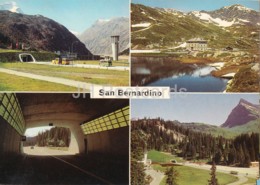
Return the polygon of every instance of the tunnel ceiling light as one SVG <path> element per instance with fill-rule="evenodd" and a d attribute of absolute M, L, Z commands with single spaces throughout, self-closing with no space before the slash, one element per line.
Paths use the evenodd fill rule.
<path fill-rule="evenodd" d="M 112 112 L 108 114 L 93 120 L 82 124 L 81 127 L 85 135 L 92 134 L 96 133 L 113 129 L 116 129 L 121 127 L 125 127 L 129 125 L 129 106 L 128 106 L 126 107 L 125 107 L 116 111 Z"/>

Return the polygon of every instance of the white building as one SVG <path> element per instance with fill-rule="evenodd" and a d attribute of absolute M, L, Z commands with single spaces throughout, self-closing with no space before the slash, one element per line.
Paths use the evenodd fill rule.
<path fill-rule="evenodd" d="M 195 39 L 191 39 L 186 42 L 187 43 L 186 45 L 186 49 L 192 51 L 206 51 L 207 49 L 207 41 L 200 38 L 193 38 Z"/>

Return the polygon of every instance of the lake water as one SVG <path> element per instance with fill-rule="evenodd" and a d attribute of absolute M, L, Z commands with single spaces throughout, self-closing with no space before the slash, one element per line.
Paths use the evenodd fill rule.
<path fill-rule="evenodd" d="M 132 57 L 131 72 L 131 82 L 132 86 L 168 86 L 174 91 L 180 91 L 181 88 L 185 88 L 189 92 L 222 92 L 225 90 L 227 83 L 227 79 L 218 78 L 211 76 L 211 72 L 216 69 L 212 67 L 204 65 L 194 64 L 188 64 L 182 63 L 173 58 L 169 57 Z"/>

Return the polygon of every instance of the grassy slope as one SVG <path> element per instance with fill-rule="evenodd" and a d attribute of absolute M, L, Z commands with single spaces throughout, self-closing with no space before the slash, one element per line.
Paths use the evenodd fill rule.
<path fill-rule="evenodd" d="M 250 64 L 249 66 L 245 66 L 241 68 L 240 69 L 236 74 L 233 79 L 231 83 L 232 84 L 229 84 L 227 88 L 227 92 L 258 92 L 260 91 L 259 80 L 259 75 L 256 71 L 252 70 Z"/>
<path fill-rule="evenodd" d="M 161 163 L 166 162 L 170 162 L 172 160 L 176 160 L 177 162 L 181 162 L 185 161 L 183 159 L 176 156 L 175 156 L 165 153 L 160 152 L 155 150 L 152 150 L 148 152 L 148 159 L 150 159 L 154 162 L 158 162 Z"/>
<path fill-rule="evenodd" d="M 75 91 L 78 89 L 71 87 L 54 83 L 46 82 L 38 80 L 36 80 L 28 78 L 20 77 L 3 73 L 0 73 L 0 91 Z"/>
<path fill-rule="evenodd" d="M 208 184 L 208 180 L 210 179 L 210 171 L 206 170 L 198 169 L 190 167 L 182 166 L 175 166 L 175 168 L 179 174 L 178 180 L 178 184 L 183 185 L 191 185 L 189 184 L 195 185 L 199 185 Z M 217 177 L 219 184 L 220 185 L 224 185 L 233 182 L 237 180 L 237 178 L 231 175 L 217 172 Z M 167 169 L 164 167 L 159 166 L 161 165 L 153 165 L 153 166 L 155 170 L 159 170 L 164 172 Z M 164 177 L 164 178 L 160 184 L 161 185 L 165 185 L 166 177 Z"/>
<path fill-rule="evenodd" d="M 232 138 L 242 133 L 246 133 L 255 131 L 259 129 L 259 121 L 260 121 L 259 119 L 250 122 L 244 125 L 239 126 L 231 128 L 224 128 L 212 125 L 200 123 L 191 123 L 187 124 L 186 127 L 194 130 L 200 132 L 208 133 L 213 135 L 214 136 L 222 136 L 228 138 Z M 184 125 L 185 124 L 181 124 Z"/>
<path fill-rule="evenodd" d="M 58 77 L 75 80 L 89 83 L 98 84 L 118 86 L 127 86 L 129 83 L 129 72 L 127 71 L 118 71 L 102 69 L 91 69 L 83 68 L 63 67 L 55 66 L 30 64 L 28 63 L 0 63 L 0 67 L 19 71 L 24 72 L 30 73 L 47 76 Z"/>

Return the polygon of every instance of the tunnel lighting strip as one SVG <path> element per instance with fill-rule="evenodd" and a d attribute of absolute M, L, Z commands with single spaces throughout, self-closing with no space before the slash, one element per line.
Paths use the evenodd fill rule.
<path fill-rule="evenodd" d="M 25 123 L 21 108 L 17 98 L 15 94 L 11 93 L 0 93 L 0 116 L 5 120 L 22 136 L 25 130 Z"/>
<path fill-rule="evenodd" d="M 82 124 L 81 127 L 85 135 L 96 133 L 113 129 L 115 129 L 128 126 L 129 124 L 129 106 L 123 108 L 108 114 L 101 117 L 88 122 Z"/>

